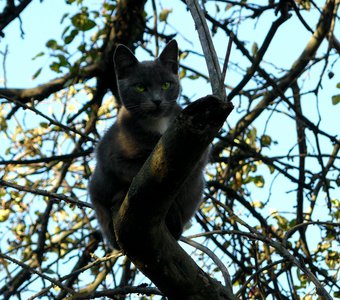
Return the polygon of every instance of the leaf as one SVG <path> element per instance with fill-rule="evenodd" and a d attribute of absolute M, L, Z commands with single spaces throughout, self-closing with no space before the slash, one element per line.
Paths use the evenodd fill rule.
<path fill-rule="evenodd" d="M 189 52 L 187 51 L 185 51 L 181 53 L 179 57 L 179 60 L 183 60 L 184 59 L 188 56 Z"/>
<path fill-rule="evenodd" d="M 50 66 L 50 68 L 51 70 L 56 72 L 58 73 L 62 72 L 60 70 L 60 64 L 56 63 L 58 62 L 53 62 Z"/>
<path fill-rule="evenodd" d="M 104 9 L 108 11 L 112 11 L 117 7 L 115 6 L 117 5 L 113 4 L 104 3 L 103 6 Z"/>
<path fill-rule="evenodd" d="M 253 56 L 255 56 L 257 54 L 258 50 L 258 45 L 255 41 L 252 45 L 251 51 Z"/>
<path fill-rule="evenodd" d="M 340 94 L 338 95 L 332 96 L 332 103 L 333 105 L 337 105 L 340 101 Z"/>
<path fill-rule="evenodd" d="M 72 30 L 70 34 L 65 37 L 64 40 L 65 44 L 70 44 L 74 39 L 77 35 L 79 31 L 77 30 Z"/>
<path fill-rule="evenodd" d="M 70 26 L 66 26 L 66 27 L 63 31 L 61 36 L 63 39 L 66 33 L 67 33 L 71 26 L 69 25 Z"/>
<path fill-rule="evenodd" d="M 198 75 L 189 75 L 188 78 L 192 80 L 196 80 L 197 79 L 201 77 Z"/>
<path fill-rule="evenodd" d="M 52 39 L 46 42 L 46 47 L 50 48 L 51 49 L 56 50 L 58 48 L 58 44 L 57 44 L 56 40 Z"/>
<path fill-rule="evenodd" d="M 5 118 L 2 116 L 0 116 L 0 131 L 6 131 L 8 127 L 7 121 L 6 118 Z"/>
<path fill-rule="evenodd" d="M 180 79 L 184 78 L 186 75 L 186 70 L 182 68 L 179 73 L 179 75 Z"/>
<path fill-rule="evenodd" d="M 33 80 L 37 78 L 40 74 L 42 70 L 42 67 L 40 68 L 33 74 L 32 79 Z"/>
<path fill-rule="evenodd" d="M 49 124 L 46 122 L 40 122 L 39 126 L 40 125 L 42 128 L 46 128 L 45 129 L 49 127 Z"/>
<path fill-rule="evenodd" d="M 0 222 L 4 222 L 5 221 L 9 218 L 10 212 L 10 210 L 8 209 L 0 209 Z"/>
<path fill-rule="evenodd" d="M 159 20 L 162 22 L 166 22 L 169 15 L 173 10 L 171 9 L 164 9 L 160 12 L 159 16 Z"/>
<path fill-rule="evenodd" d="M 60 23 L 62 24 L 65 19 L 69 16 L 69 13 L 65 13 L 62 17 Z"/>
<path fill-rule="evenodd" d="M 60 54 L 61 55 L 57 55 L 58 59 L 59 57 L 59 62 L 60 66 L 64 67 L 68 65 L 69 65 L 69 63 L 65 56 Z"/>
<path fill-rule="evenodd" d="M 262 147 L 269 147 L 272 141 L 271 137 L 268 135 L 262 135 L 260 139 L 260 143 Z"/>
<path fill-rule="evenodd" d="M 250 203 L 252 207 L 257 208 L 263 208 L 264 206 L 263 202 L 259 201 L 254 201 Z"/>
<path fill-rule="evenodd" d="M 252 145 L 255 143 L 257 135 L 257 130 L 254 126 L 253 128 L 249 130 L 247 134 L 247 138 L 245 140 L 247 144 Z"/>
<path fill-rule="evenodd" d="M 72 24 L 79 30 L 82 31 L 87 31 L 91 29 L 96 26 L 96 23 L 88 18 L 88 13 L 84 13 L 79 13 L 73 16 L 71 19 Z"/>
<path fill-rule="evenodd" d="M 261 188 L 263 187 L 265 182 L 263 176 L 255 176 L 253 180 L 254 184 L 258 187 Z"/>
<path fill-rule="evenodd" d="M 38 58 L 39 57 L 43 56 L 45 53 L 43 52 L 41 52 L 39 53 L 32 58 L 32 60 L 34 60 Z"/>

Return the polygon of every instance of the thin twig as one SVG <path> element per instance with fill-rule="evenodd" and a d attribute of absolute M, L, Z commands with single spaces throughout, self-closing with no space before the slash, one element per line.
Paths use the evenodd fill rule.
<path fill-rule="evenodd" d="M 238 297 L 240 298 L 243 293 L 247 287 L 250 282 L 257 276 L 261 273 L 265 271 L 269 270 L 279 264 L 283 263 L 287 261 L 286 259 L 283 259 L 276 261 L 269 264 L 261 268 L 257 269 L 255 273 L 250 276 L 238 291 L 237 294 Z"/>
<path fill-rule="evenodd" d="M 208 248 L 190 239 L 185 237 L 181 237 L 181 241 L 195 248 L 196 248 L 209 256 L 214 262 L 220 270 L 224 279 L 225 283 L 225 285 L 229 285 L 231 281 L 229 272 L 225 266 L 217 256 Z"/>
<path fill-rule="evenodd" d="M 228 45 L 224 62 L 222 71 L 221 80 L 221 84 L 224 85 L 224 82 L 226 77 L 227 69 L 231 52 L 233 39 L 233 35 L 232 33 L 229 37 Z"/>
<path fill-rule="evenodd" d="M 26 165 L 44 163 L 52 162 L 57 161 L 66 161 L 71 160 L 75 158 L 81 157 L 85 157 L 93 152 L 93 148 L 92 147 L 88 149 L 80 152 L 76 152 L 69 154 L 52 156 L 50 157 L 46 157 L 34 159 L 22 160 L 14 160 L 16 159 L 10 160 L 0 160 L 0 165 Z"/>
<path fill-rule="evenodd" d="M 289 260 L 296 266 L 306 274 L 306 276 L 315 284 L 317 294 L 324 297 L 328 300 L 332 300 L 332 298 L 318 279 L 304 264 L 304 263 L 299 261 L 295 256 L 291 254 L 287 248 L 285 248 L 283 244 L 275 241 L 268 237 L 263 235 L 256 230 L 241 219 L 236 215 L 233 212 L 228 206 L 219 201 L 213 197 L 210 197 L 215 203 L 224 208 L 233 219 L 237 222 L 244 226 L 250 231 L 252 235 L 254 235 L 256 240 L 260 240 L 265 243 L 276 249 L 279 254 L 284 258 Z M 246 235 L 248 233 L 243 233 Z"/>
<path fill-rule="evenodd" d="M 58 203 L 60 199 L 70 204 L 72 204 L 80 207 L 84 207 L 93 208 L 91 204 L 82 201 L 69 197 L 67 197 L 63 195 L 38 189 L 20 185 L 13 183 L 0 179 L 0 186 L 9 187 L 22 191 L 29 192 L 33 194 L 50 197 L 49 198 L 53 201 Z"/>
<path fill-rule="evenodd" d="M 0 97 L 4 98 L 24 108 L 24 109 L 28 109 L 32 111 L 38 115 L 44 118 L 50 122 L 50 124 L 53 124 L 63 129 L 67 132 L 71 132 L 75 133 L 79 135 L 86 140 L 93 141 L 91 142 L 96 142 L 96 140 L 81 132 L 77 130 L 63 124 L 55 120 L 44 114 L 32 106 L 32 107 L 13 98 L 14 97 L 9 97 L 5 95 L 0 93 Z"/>
<path fill-rule="evenodd" d="M 99 264 L 103 262 L 112 261 L 110 260 L 116 259 L 122 256 L 122 252 L 117 251 L 107 256 L 99 258 L 83 267 L 76 270 L 64 276 L 59 279 L 61 282 L 74 276 L 86 271 L 94 266 Z M 30 297 L 28 300 L 33 300 L 46 294 L 53 286 L 54 285 L 50 285 L 40 291 L 36 294 Z"/>
<path fill-rule="evenodd" d="M 55 285 L 71 294 L 75 294 L 75 291 L 67 287 L 62 284 L 57 280 L 54 279 L 47 275 L 42 273 L 19 261 L 7 255 L 0 252 L 0 257 L 1 257 L 18 265 L 24 269 L 30 272 L 30 273 L 38 275 L 38 276 L 47 280 L 51 282 Z"/>
<path fill-rule="evenodd" d="M 221 99 L 221 101 L 227 102 L 227 99 L 225 90 L 223 87 L 223 83 L 221 71 L 218 59 L 212 40 L 208 26 L 203 12 L 200 6 L 196 0 L 186 0 L 187 5 L 192 15 L 199 37 L 205 58 L 209 74 L 212 90 L 213 94 Z"/>
<path fill-rule="evenodd" d="M 295 226 L 286 232 L 284 237 L 282 241 L 283 246 L 285 247 L 287 243 L 287 240 L 298 230 L 303 227 L 308 227 L 306 226 L 312 225 L 329 226 L 340 227 L 340 223 L 328 222 L 315 221 L 311 221 L 309 222 L 301 223 Z"/>

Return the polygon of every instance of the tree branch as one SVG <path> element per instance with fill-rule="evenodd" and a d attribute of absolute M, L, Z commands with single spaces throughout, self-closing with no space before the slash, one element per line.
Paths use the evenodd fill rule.
<path fill-rule="evenodd" d="M 23 0 L 16 6 L 15 7 L 14 2 L 10 1 L 6 1 L 8 2 L 2 13 L 0 15 L 0 37 L 4 37 L 3 29 L 12 22 L 15 18 L 19 17 L 20 13 L 33 1 L 31 0 Z"/>
<path fill-rule="evenodd" d="M 57 280 L 46 275 L 41 272 L 36 270 L 36 269 L 29 266 L 7 255 L 0 252 L 0 257 L 18 265 L 22 268 L 26 270 L 32 274 L 35 274 L 42 278 L 43 278 L 49 281 L 63 290 L 64 290 L 71 294 L 75 294 L 75 291 L 68 287 L 60 283 L 61 282 Z"/>
<path fill-rule="evenodd" d="M 203 12 L 197 1 L 198 0 L 186 0 L 187 5 L 192 15 L 199 36 L 200 42 L 202 47 L 208 70 L 211 84 L 213 94 L 219 97 L 223 101 L 227 101 L 226 93 L 224 88 L 222 75 L 218 59 L 211 37 L 209 29 L 207 25 L 205 17 Z"/>
<path fill-rule="evenodd" d="M 118 242 L 125 253 L 140 270 L 155 283 L 160 290 L 171 299 L 235 299 L 231 290 L 223 287 L 199 268 L 191 258 L 178 244 L 168 231 L 164 219 L 175 197 L 176 193 L 223 124 L 233 107 L 231 103 L 223 103 L 213 96 L 207 96 L 196 101 L 187 107 L 179 116 L 158 142 L 153 152 L 133 181 L 118 214 L 115 229 Z"/>
<path fill-rule="evenodd" d="M 64 196 L 64 195 L 33 188 L 27 186 L 23 186 L 13 183 L 0 179 L 0 186 L 13 188 L 22 191 L 29 192 L 36 195 L 40 195 L 49 197 L 52 201 L 53 202 L 58 202 L 61 200 L 66 202 L 67 203 L 81 207 L 85 207 L 92 208 L 92 205 L 88 203 L 69 197 Z"/>
<path fill-rule="evenodd" d="M 2 96 L 13 98 L 20 102 L 25 103 L 29 102 L 33 100 L 38 100 L 40 101 L 48 97 L 52 94 L 56 92 L 73 84 L 80 79 L 85 80 L 93 77 L 99 74 L 101 66 L 98 62 L 97 64 L 90 65 L 83 68 L 76 73 L 68 73 L 63 76 L 50 81 L 46 83 L 33 88 L 22 89 L 16 88 L 0 88 L 1 98 Z"/>

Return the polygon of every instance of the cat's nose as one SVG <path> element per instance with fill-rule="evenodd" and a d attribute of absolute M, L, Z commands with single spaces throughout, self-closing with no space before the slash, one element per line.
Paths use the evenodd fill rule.
<path fill-rule="evenodd" d="M 161 102 L 161 100 L 152 100 L 152 101 L 158 108 L 160 106 Z"/>

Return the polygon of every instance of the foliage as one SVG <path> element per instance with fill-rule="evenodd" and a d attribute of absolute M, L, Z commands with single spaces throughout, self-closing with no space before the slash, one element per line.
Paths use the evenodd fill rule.
<path fill-rule="evenodd" d="M 234 290 L 240 299 L 310 299 L 319 294 L 310 276 L 290 258 L 283 255 L 280 245 L 313 274 L 333 297 L 339 296 L 339 184 L 339 141 L 336 115 L 339 99 L 338 83 L 333 80 L 340 50 L 339 42 L 333 33 L 338 1 L 262 1 L 216 1 L 205 2 L 206 15 L 219 57 L 224 58 L 228 35 L 233 37 L 233 48 L 226 81 L 229 98 L 236 108 L 214 142 L 211 153 L 211 161 L 206 171 L 207 184 L 205 200 L 185 236 L 200 243 L 204 248 L 190 248 L 181 243 L 204 271 L 221 282 L 224 274 L 218 264 L 205 249 L 209 248 L 229 270 Z M 194 28 L 183 1 L 168 2 L 164 1 L 98 1 L 101 7 L 93 7 L 91 1 L 65 0 L 65 12 L 60 24 L 47 25 L 63 27 L 59 37 L 52 36 L 34 58 L 38 68 L 29 72 L 33 79 L 40 80 L 48 74 L 58 77 L 33 88 L 0 88 L 0 166 L 0 218 L 1 226 L 0 293 L 6 299 L 37 297 L 48 299 L 78 299 L 131 293 L 133 299 L 157 298 L 160 293 L 126 258 L 111 255 L 102 243 L 93 211 L 88 202 L 87 183 L 94 165 L 93 151 L 103 131 L 115 120 L 117 104 L 111 57 L 116 45 L 122 42 L 137 52 L 139 56 L 151 59 L 165 43 L 175 37 L 181 48 L 180 58 L 183 93 L 180 100 L 183 106 L 210 92 L 203 60 Z M 5 21 L 9 24 L 23 11 L 18 1 L 10 15 L 6 6 L 0 18 L 3 41 L 7 39 Z M 288 42 L 284 39 L 303 30 L 308 40 Z M 330 18 L 322 18 L 329 7 L 333 7 Z M 182 26 L 182 18 L 187 18 L 189 25 Z M 2 50 L 3 60 L 9 54 Z M 18 67 L 9 65 L 6 69 L 14 69 Z M 34 14 L 27 6 L 27 13 Z M 318 39 L 313 37 L 318 30 Z"/>

